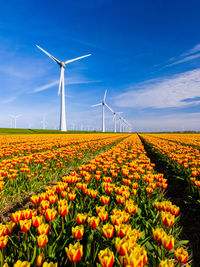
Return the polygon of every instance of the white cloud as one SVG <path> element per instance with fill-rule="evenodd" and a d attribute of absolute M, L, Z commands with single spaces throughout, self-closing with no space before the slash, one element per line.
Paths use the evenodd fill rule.
<path fill-rule="evenodd" d="M 182 54 L 181 56 L 186 56 L 196 53 L 200 51 L 200 44 L 195 45 L 192 49 L 191 49 L 187 51 L 187 52 Z"/>
<path fill-rule="evenodd" d="M 175 65 L 189 61 L 191 61 L 192 60 L 200 57 L 200 52 L 199 54 L 188 56 L 182 59 L 176 61 L 172 63 L 165 66 L 166 67 L 172 66 Z"/>
<path fill-rule="evenodd" d="M 194 70 L 181 73 L 168 78 L 161 78 L 148 81 L 135 85 L 126 92 L 121 94 L 116 97 L 115 101 L 115 105 L 119 107 L 146 108 L 161 108 L 182 107 L 196 104 L 200 102 L 200 101 L 182 101 L 189 98 L 200 97 L 200 68 Z"/>
<path fill-rule="evenodd" d="M 69 85 L 78 84 L 85 84 L 101 82 L 101 80 L 89 81 L 91 80 L 84 80 L 83 78 L 77 77 L 73 77 L 69 78 L 66 78 L 65 80 L 65 84 Z M 59 84 L 59 80 L 56 80 L 52 82 L 42 86 L 38 87 L 31 92 L 34 93 L 35 93 L 46 90 L 53 87 L 54 86 Z"/>
<path fill-rule="evenodd" d="M 11 97 L 3 100 L 2 99 L 2 103 L 6 103 L 4 104 L 10 103 L 15 101 L 16 97 L 14 96 Z"/>
<path fill-rule="evenodd" d="M 58 84 L 60 82 L 57 80 L 55 81 L 54 81 L 45 85 L 38 87 L 32 91 L 34 92 L 32 93 L 35 93 L 46 90 Z"/>
<path fill-rule="evenodd" d="M 200 57 L 200 53 L 196 53 L 199 52 L 200 52 L 200 44 L 195 45 L 193 48 L 192 48 L 186 52 L 181 54 L 181 55 L 173 57 L 172 57 L 167 61 L 170 62 L 174 61 L 174 62 L 163 66 L 163 67 L 160 68 L 162 69 L 168 67 L 169 67 L 186 62 L 193 60 Z M 160 64 L 156 65 L 154 66 L 159 66 Z M 193 55 L 194 54 L 196 55 Z"/>

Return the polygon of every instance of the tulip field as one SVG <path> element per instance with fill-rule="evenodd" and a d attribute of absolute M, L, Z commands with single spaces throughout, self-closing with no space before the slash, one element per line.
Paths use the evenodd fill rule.
<path fill-rule="evenodd" d="M 169 182 L 162 172 L 158 172 L 156 163 L 153 163 L 145 148 L 148 143 L 150 149 L 175 164 L 176 170 L 184 174 L 180 179 L 185 180 L 193 203 L 200 204 L 199 190 L 200 186 L 200 135 L 152 134 L 108 133 L 103 134 L 95 133 L 91 134 L 7 135 L 0 136 L 0 255 L 0 266 L 78 266 L 97 266 L 110 267 L 114 266 L 139 267 L 146 266 L 150 267 L 193 266 L 193 252 L 188 240 L 182 239 L 182 226 L 180 220 L 183 212 L 179 206 L 174 204 L 172 199 L 167 199 L 167 193 Z"/>

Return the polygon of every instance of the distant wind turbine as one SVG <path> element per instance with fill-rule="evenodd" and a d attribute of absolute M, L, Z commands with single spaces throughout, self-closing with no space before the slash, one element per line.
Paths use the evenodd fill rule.
<path fill-rule="evenodd" d="M 117 130 L 117 128 L 116 130 L 117 126 L 116 123 L 117 125 L 116 119 L 116 115 L 122 114 L 124 112 L 115 112 L 112 108 L 107 105 L 107 106 L 113 114 L 114 128 L 114 132 L 118 131 Z"/>
<path fill-rule="evenodd" d="M 60 121 L 60 131 L 67 131 L 66 123 L 66 119 L 65 102 L 65 96 L 64 79 L 64 72 L 66 65 L 70 63 L 86 57 L 90 56 L 91 54 L 86 55 L 72 59 L 62 62 L 57 59 L 46 51 L 37 45 L 36 46 L 52 59 L 54 61 L 59 65 L 61 69 L 60 78 L 58 93 L 59 96 L 60 94 L 61 87 L 62 85 L 61 103 Z"/>
<path fill-rule="evenodd" d="M 16 128 L 16 119 L 20 117 L 21 116 L 23 115 L 10 115 L 10 117 L 14 119 L 14 128 Z"/>
<path fill-rule="evenodd" d="M 46 118 L 47 117 L 43 116 L 43 120 L 41 121 L 43 129 L 46 129 L 47 123 Z"/>
<path fill-rule="evenodd" d="M 104 98 L 103 98 L 102 102 L 94 105 L 92 105 L 92 107 L 101 106 L 102 106 L 102 132 L 105 132 L 105 124 L 104 111 L 104 107 L 105 105 L 108 109 L 112 109 L 106 104 L 105 99 L 106 101 L 107 90 L 105 90 Z"/>

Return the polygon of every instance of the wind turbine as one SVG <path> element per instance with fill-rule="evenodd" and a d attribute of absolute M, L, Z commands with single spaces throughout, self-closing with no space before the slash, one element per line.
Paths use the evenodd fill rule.
<path fill-rule="evenodd" d="M 23 115 L 10 115 L 10 117 L 14 119 L 14 128 L 16 128 L 16 119 L 20 117 L 21 116 Z"/>
<path fill-rule="evenodd" d="M 62 87 L 61 99 L 61 103 L 60 120 L 60 131 L 67 131 L 66 123 L 66 119 L 65 102 L 65 96 L 64 79 L 64 72 L 66 65 L 70 63 L 86 57 L 90 56 L 91 54 L 86 55 L 72 59 L 62 62 L 57 59 L 46 51 L 37 45 L 35 45 L 47 55 L 60 66 L 61 70 L 60 77 L 58 93 L 58 95 L 60 95 L 61 87 Z"/>
<path fill-rule="evenodd" d="M 46 129 L 47 123 L 46 118 L 47 117 L 43 116 L 43 120 L 41 121 L 43 129 Z"/>
<path fill-rule="evenodd" d="M 104 98 L 103 98 L 102 102 L 94 105 L 92 105 L 92 107 L 101 106 L 102 106 L 102 132 L 105 132 L 105 126 L 104 111 L 104 106 L 105 106 L 109 109 L 111 110 L 111 108 L 107 105 L 105 101 L 107 93 L 107 90 L 105 90 Z"/>

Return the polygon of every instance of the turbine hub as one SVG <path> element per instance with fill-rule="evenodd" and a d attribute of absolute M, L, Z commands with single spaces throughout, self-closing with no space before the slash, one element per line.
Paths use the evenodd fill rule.
<path fill-rule="evenodd" d="M 65 68 L 66 66 L 67 65 L 63 62 L 61 62 L 61 67 Z"/>

